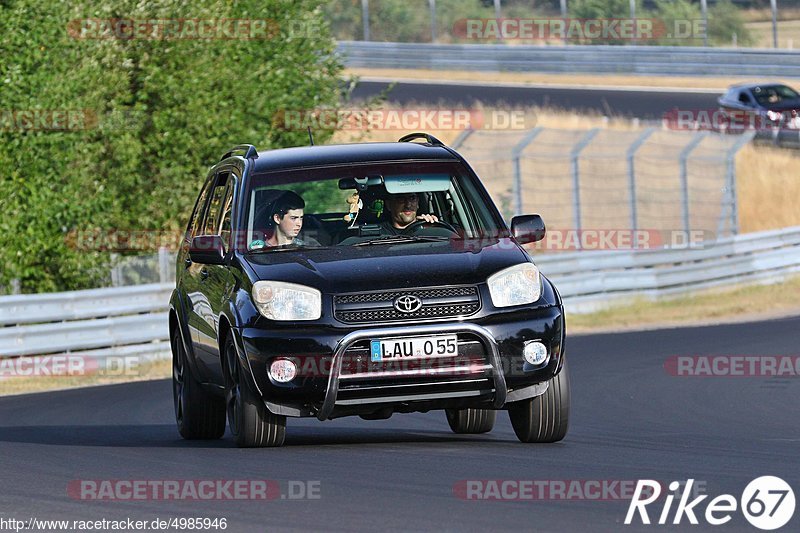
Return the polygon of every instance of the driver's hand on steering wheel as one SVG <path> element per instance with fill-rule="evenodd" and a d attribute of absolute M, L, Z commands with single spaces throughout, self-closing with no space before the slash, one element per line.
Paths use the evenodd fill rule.
<path fill-rule="evenodd" d="M 439 222 L 439 220 L 437 216 L 432 214 L 423 214 L 417 216 L 417 220 L 424 220 L 425 222 L 432 223 Z"/>

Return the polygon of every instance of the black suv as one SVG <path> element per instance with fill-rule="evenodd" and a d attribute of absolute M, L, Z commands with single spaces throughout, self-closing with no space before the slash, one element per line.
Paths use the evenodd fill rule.
<path fill-rule="evenodd" d="M 542 239 L 546 228 L 538 214 L 513 217 L 510 231 L 475 173 L 459 154 L 430 135 L 415 132 L 395 142 L 302 147 L 259 152 L 251 145 L 239 146 L 225 154 L 209 173 L 195 206 L 178 257 L 176 288 L 170 300 L 169 324 L 173 357 L 174 405 L 179 432 L 186 439 L 215 439 L 224 435 L 226 418 L 238 446 L 280 446 L 285 439 L 286 417 L 316 417 L 321 420 L 356 414 L 365 419 L 382 419 L 398 413 L 444 410 L 450 426 L 455 433 L 482 433 L 492 430 L 497 410 L 507 410 L 517 437 L 524 442 L 560 441 L 568 431 L 569 381 L 564 353 L 565 329 L 563 305 L 556 289 L 539 271 L 522 245 Z"/>

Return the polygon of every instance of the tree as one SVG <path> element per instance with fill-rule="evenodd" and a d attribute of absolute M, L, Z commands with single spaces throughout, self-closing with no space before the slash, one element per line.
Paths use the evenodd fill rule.
<path fill-rule="evenodd" d="M 65 290 L 96 286 L 107 278 L 108 252 L 81 248 L 82 236 L 133 230 L 178 231 L 184 226 L 207 169 L 232 145 L 249 141 L 262 149 L 307 144 L 307 132 L 275 126 L 272 121 L 284 111 L 338 106 L 340 62 L 333 54 L 335 46 L 317 0 L 239 0 L 199 0 L 188 7 L 179 0 L 118 0 L 101 5 L 85 0 L 66 5 L 54 0 L 7 0 L 0 5 L 0 112 L 5 112 L 0 121 L 0 208 L 0 286 L 8 286 L 10 279 L 20 278 L 23 292 Z M 75 38 L 100 34 L 91 20 L 179 20 L 185 32 L 175 39 Z M 18 120 L 27 110 L 75 110 L 87 119 L 76 131 L 29 128 Z M 221 31 L 206 39 L 191 31 L 192 20 L 244 19 L 254 39 L 228 38 Z M 324 142 L 331 131 L 314 132 L 317 142 Z"/>

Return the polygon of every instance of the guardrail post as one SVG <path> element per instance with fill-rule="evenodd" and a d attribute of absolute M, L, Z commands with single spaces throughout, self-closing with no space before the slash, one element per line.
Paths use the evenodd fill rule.
<path fill-rule="evenodd" d="M 737 191 L 735 161 L 735 156 L 742 147 L 752 141 L 756 134 L 756 131 L 748 131 L 739 138 L 726 153 L 726 169 L 725 194 L 722 199 L 730 209 L 730 226 L 732 235 L 737 235 L 739 229 L 738 210 Z M 721 236 L 723 228 L 725 204 L 721 208 L 720 217 L 717 234 Z"/>
<path fill-rule="evenodd" d="M 688 237 L 690 230 L 690 222 L 688 176 L 688 158 L 690 154 L 700 143 L 706 137 L 708 132 L 703 132 L 696 135 L 684 148 L 680 154 L 680 178 L 682 201 L 682 214 L 684 229 Z"/>
<path fill-rule="evenodd" d="M 10 281 L 10 294 L 13 295 L 17 295 L 21 294 L 21 283 L 19 279 L 15 278 Z"/>
<path fill-rule="evenodd" d="M 630 146 L 626 153 L 628 168 L 630 203 L 631 225 L 631 229 L 634 233 L 638 227 L 638 213 L 636 193 L 635 162 L 635 153 L 657 129 L 651 127 L 646 129 Z"/>
<path fill-rule="evenodd" d="M 544 128 L 542 127 L 536 127 L 525 135 L 522 139 L 512 150 L 512 155 L 514 174 L 513 185 L 514 203 L 514 216 L 523 214 L 523 203 L 521 187 L 521 166 L 520 161 L 522 152 Z"/>
<path fill-rule="evenodd" d="M 581 227 L 581 213 L 580 190 L 579 161 L 580 152 L 584 149 L 599 132 L 601 128 L 595 128 L 591 130 L 575 145 L 570 154 L 571 162 L 571 169 L 573 184 L 573 203 L 575 226 L 576 232 L 580 233 Z M 578 250 L 581 247 L 580 238 L 578 240 Z"/>

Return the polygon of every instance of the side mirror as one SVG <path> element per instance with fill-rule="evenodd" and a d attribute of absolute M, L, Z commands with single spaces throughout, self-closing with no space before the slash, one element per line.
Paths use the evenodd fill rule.
<path fill-rule="evenodd" d="M 511 235 L 521 244 L 536 242 L 542 240 L 545 236 L 546 230 L 545 225 L 540 215 L 536 214 L 524 215 L 515 216 L 511 222 Z"/>
<path fill-rule="evenodd" d="M 203 264 L 216 265 L 220 265 L 224 263 L 224 244 L 222 238 L 217 235 L 201 235 L 193 238 L 189 252 L 189 256 L 192 262 Z"/>

